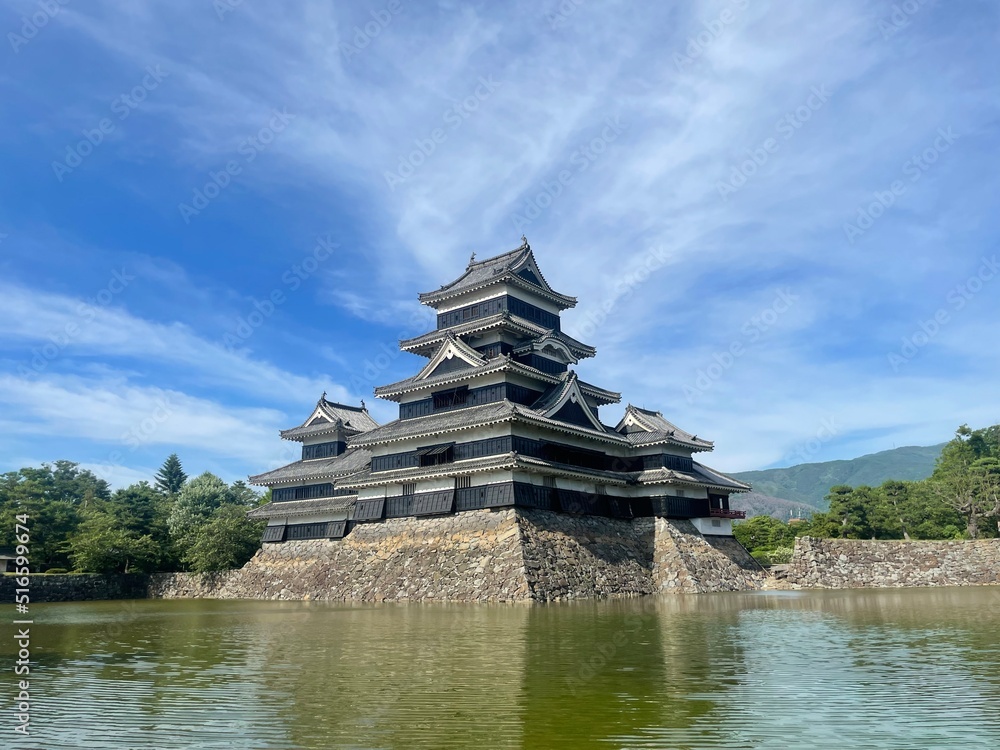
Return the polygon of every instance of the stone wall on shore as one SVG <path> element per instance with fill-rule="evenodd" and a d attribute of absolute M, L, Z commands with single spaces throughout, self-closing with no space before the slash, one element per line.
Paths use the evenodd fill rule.
<path fill-rule="evenodd" d="M 381 523 L 359 524 L 342 541 L 305 540 L 265 545 L 242 569 L 215 574 L 164 574 L 151 577 L 150 596 L 169 598 L 181 597 L 361 601 L 540 601 L 685 592 L 757 589 L 765 577 L 760 571 L 748 571 L 700 535 L 690 523 L 651 518 L 628 520 L 558 514 L 547 511 L 508 508 L 494 511 L 481 510 L 440 517 L 391 519 Z"/>
<path fill-rule="evenodd" d="M 343 540 L 304 540 L 266 544 L 242 569 L 218 574 L 169 574 L 152 577 L 150 596 L 169 598 L 182 597 L 362 601 L 441 600 L 478 601 L 503 601 L 529 598 L 515 509 L 497 511 L 481 510 L 441 517 L 389 519 L 381 523 L 358 524 Z"/>
<path fill-rule="evenodd" d="M 653 579 L 658 591 L 669 593 L 701 593 L 721 591 L 741 591 L 761 589 L 768 575 L 753 564 L 749 554 L 734 538 L 713 540 L 701 535 L 690 521 L 679 521 L 656 518 L 656 526 Z M 750 557 L 751 563 L 745 561 Z"/>
<path fill-rule="evenodd" d="M 106 575 L 90 574 L 30 574 L 28 585 L 28 596 L 31 603 L 50 602 L 130 599 L 147 597 L 147 576 L 139 574 Z M 0 601 L 14 603 L 16 590 L 22 588 L 14 575 L 0 575 Z"/>
<path fill-rule="evenodd" d="M 792 559 L 785 574 L 785 580 L 794 586 L 814 588 L 851 588 L 973 585 L 1000 584 L 1000 538 L 968 541 L 901 541 L 824 539 L 800 537 L 796 542 Z"/>
<path fill-rule="evenodd" d="M 590 516 L 571 516 L 536 510 L 518 510 L 526 577 L 531 599 L 545 601 L 578 598 L 592 598 L 654 594 L 653 569 L 654 522 L 652 518 L 639 518 L 631 521 Z"/>

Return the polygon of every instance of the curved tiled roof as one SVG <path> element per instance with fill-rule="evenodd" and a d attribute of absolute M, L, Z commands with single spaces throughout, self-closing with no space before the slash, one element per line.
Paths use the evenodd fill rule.
<path fill-rule="evenodd" d="M 653 445 L 663 443 L 673 443 L 690 447 L 697 451 L 712 450 L 713 443 L 686 432 L 664 418 L 661 412 L 644 409 L 628 404 L 625 411 L 615 430 L 625 435 L 632 445 Z"/>
<path fill-rule="evenodd" d="M 652 469 L 634 473 L 635 480 L 641 484 L 677 483 L 698 486 L 704 486 L 738 492 L 750 491 L 751 487 L 746 484 L 694 461 L 692 471 L 688 472 L 662 468 Z"/>
<path fill-rule="evenodd" d="M 461 336 L 497 328 L 508 327 L 532 336 L 538 337 L 552 335 L 562 342 L 577 356 L 581 358 L 593 357 L 596 353 L 596 348 L 585 344 L 561 331 L 555 331 L 505 311 L 494 315 L 462 323 L 452 327 L 434 330 L 413 338 L 400 340 L 399 345 L 402 350 L 413 351 L 437 346 L 450 332 L 457 336 Z"/>
<path fill-rule="evenodd" d="M 576 298 L 560 294 L 551 289 L 542 275 L 535 262 L 530 246 L 525 241 L 518 249 L 479 261 L 470 261 L 464 274 L 450 283 L 432 292 L 420 293 L 419 300 L 423 303 L 431 305 L 461 294 L 476 290 L 502 282 L 524 287 L 553 301 L 565 308 L 575 306 Z M 529 268 L 540 283 L 535 283 L 517 274 L 525 268 Z"/>
<path fill-rule="evenodd" d="M 364 405 L 356 407 L 328 401 L 323 393 L 316 406 L 304 423 L 297 427 L 280 431 L 281 437 L 287 439 L 298 439 L 304 437 L 334 432 L 342 430 L 348 435 L 373 429 L 379 425 L 370 415 Z"/>
<path fill-rule="evenodd" d="M 300 460 L 271 471 L 249 477 L 249 481 L 253 484 L 267 486 L 288 482 L 310 479 L 321 479 L 326 480 L 348 476 L 363 470 L 371 463 L 371 452 L 360 448 L 350 448 L 344 453 L 335 457 L 324 459 Z"/>
<path fill-rule="evenodd" d="M 251 519 L 265 519 L 275 517 L 288 517 L 313 514 L 325 512 L 346 510 L 352 507 L 356 501 L 356 497 L 339 496 L 335 497 L 281 502 L 270 502 L 248 512 L 247 517 Z"/>

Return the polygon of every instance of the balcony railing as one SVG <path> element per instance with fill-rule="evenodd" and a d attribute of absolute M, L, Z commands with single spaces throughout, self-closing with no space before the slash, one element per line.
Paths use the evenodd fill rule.
<path fill-rule="evenodd" d="M 746 519 L 746 512 L 741 510 L 735 510 L 711 508 L 710 511 L 710 516 L 712 517 L 732 519 Z"/>

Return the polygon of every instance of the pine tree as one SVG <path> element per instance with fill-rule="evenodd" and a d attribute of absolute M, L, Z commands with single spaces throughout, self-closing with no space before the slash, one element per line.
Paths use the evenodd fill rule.
<path fill-rule="evenodd" d="M 161 468 L 155 476 L 155 485 L 157 489 L 164 494 L 171 495 L 177 494 L 187 480 L 187 476 L 183 470 L 181 463 L 176 453 L 172 453 L 165 461 Z"/>

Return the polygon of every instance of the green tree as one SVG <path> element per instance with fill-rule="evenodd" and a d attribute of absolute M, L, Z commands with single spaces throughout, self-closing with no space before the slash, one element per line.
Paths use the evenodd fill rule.
<path fill-rule="evenodd" d="M 42 571 L 52 567 L 70 567 L 67 542 L 78 526 L 81 512 L 91 504 L 109 497 L 108 483 L 87 470 L 80 470 L 78 464 L 60 459 L 54 465 L 44 464 L 40 467 L 27 467 L 0 475 L 0 545 L 10 545 L 14 542 L 15 516 L 28 515 L 31 540 L 31 568 Z"/>
<path fill-rule="evenodd" d="M 146 482 L 141 482 L 115 492 L 110 499 L 96 501 L 82 513 L 82 522 L 68 544 L 68 549 L 77 569 L 89 572 L 150 572 L 161 569 L 175 559 L 167 527 L 163 497 Z"/>
<path fill-rule="evenodd" d="M 168 525 L 170 533 L 174 540 L 180 542 L 196 527 L 201 524 L 219 507 L 230 502 L 231 495 L 229 486 L 219 477 L 208 471 L 187 482 L 178 494 L 168 517 Z"/>
<path fill-rule="evenodd" d="M 199 572 L 225 570 L 242 567 L 254 554 L 260 546 L 260 538 L 267 521 L 249 521 L 246 516 L 246 506 L 233 504 L 217 508 L 206 523 L 196 528 L 192 533 L 192 542 L 185 553 L 185 561 L 191 570 Z"/>
<path fill-rule="evenodd" d="M 835 519 L 838 529 L 837 535 L 841 538 L 867 538 L 871 536 L 871 528 L 868 518 L 868 509 L 871 504 L 871 488 L 866 486 L 855 488 L 845 485 L 838 485 L 831 488 L 826 498 L 829 504 L 829 510 L 827 514 L 830 519 Z"/>
<path fill-rule="evenodd" d="M 148 535 L 141 535 L 121 525 L 114 513 L 100 507 L 88 511 L 84 521 L 68 546 L 76 569 L 87 572 L 108 573 L 151 572 L 158 569 L 161 556 L 160 546 Z"/>
<path fill-rule="evenodd" d="M 997 426 L 973 431 L 965 424 L 956 431 L 956 437 L 946 445 L 929 482 L 937 498 L 958 512 L 964 520 L 968 537 L 972 539 L 979 538 L 985 522 L 993 523 L 1000 512 L 1000 505 L 997 501 L 997 486 L 1000 481 L 998 434 Z M 988 533 L 992 535 L 994 529 L 987 527 Z"/>
<path fill-rule="evenodd" d="M 166 495 L 174 495 L 178 494 L 187 480 L 187 476 L 183 469 L 181 463 L 176 453 L 172 453 L 164 462 L 160 469 L 155 476 L 155 483 L 156 489 Z"/>
<path fill-rule="evenodd" d="M 794 533 L 786 523 L 765 515 L 758 515 L 734 525 L 733 530 L 734 535 L 741 544 L 752 552 L 761 551 L 770 551 L 779 547 L 790 546 L 794 539 Z"/>
<path fill-rule="evenodd" d="M 202 570 L 219 569 L 214 566 L 242 557 L 243 547 L 236 543 L 234 539 L 244 540 L 246 534 L 252 535 L 254 550 L 258 546 L 261 529 L 258 523 L 251 524 L 246 518 L 246 511 L 262 502 L 260 495 L 241 480 L 228 487 L 223 480 L 207 472 L 186 483 L 176 498 L 168 518 L 168 525 L 174 548 L 180 560 L 189 566 L 196 566 Z M 225 548 L 216 554 L 208 551 L 212 544 L 212 537 L 203 530 L 208 527 L 227 532 Z M 211 524 L 219 510 L 228 508 L 220 517 L 227 520 L 217 528 Z M 231 524 L 233 518 L 241 518 L 245 525 Z"/>

